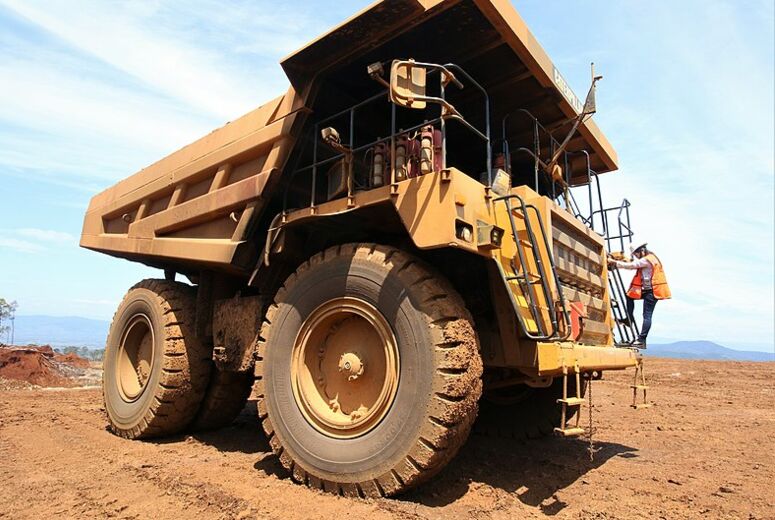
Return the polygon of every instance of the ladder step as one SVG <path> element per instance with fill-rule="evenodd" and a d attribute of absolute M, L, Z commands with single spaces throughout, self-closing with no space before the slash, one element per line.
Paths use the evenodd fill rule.
<path fill-rule="evenodd" d="M 575 397 L 569 397 L 571 398 L 561 399 L 557 399 L 557 402 L 561 404 L 565 404 L 568 406 L 578 406 L 583 405 L 585 401 L 583 398 Z"/>
<path fill-rule="evenodd" d="M 560 435 L 564 437 L 573 437 L 583 435 L 585 432 L 584 428 L 578 427 L 572 428 L 554 428 L 555 434 Z"/>
<path fill-rule="evenodd" d="M 649 389 L 649 386 L 647 385 L 630 385 L 630 388 L 637 390 L 644 390 Z"/>
<path fill-rule="evenodd" d="M 650 408 L 651 407 L 651 403 L 639 403 L 641 404 L 637 404 L 631 405 L 631 407 L 637 410 L 640 409 Z"/>

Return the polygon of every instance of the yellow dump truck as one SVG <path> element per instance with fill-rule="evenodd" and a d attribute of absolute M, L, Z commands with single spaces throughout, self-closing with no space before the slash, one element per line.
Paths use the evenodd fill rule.
<path fill-rule="evenodd" d="M 275 454 L 298 482 L 337 493 L 356 496 L 390 496 L 435 476 L 463 445 L 473 425 L 519 437 L 583 434 L 578 418 L 585 386 L 606 371 L 639 366 L 639 355 L 627 346 L 631 332 L 621 325 L 620 282 L 608 272 L 607 245 L 630 237 L 627 204 L 604 209 L 597 175 L 618 169 L 615 151 L 592 120 L 596 77 L 585 101 L 576 96 L 507 0 L 387 0 L 375 3 L 281 62 L 291 86 L 284 94 L 94 196 L 85 215 L 81 246 L 164 270 L 164 279 L 144 280 L 130 289 L 116 312 L 107 341 L 103 390 L 110 428 L 125 438 L 147 438 L 193 429 L 216 428 L 232 422 L 254 390 L 259 416 Z"/>

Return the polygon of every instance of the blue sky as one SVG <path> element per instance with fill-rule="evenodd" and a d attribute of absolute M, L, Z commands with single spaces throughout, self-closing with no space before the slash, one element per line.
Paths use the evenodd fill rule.
<path fill-rule="evenodd" d="M 367 2 L 304 2 L 155 0 L 126 2 L 66 1 L 0 0 L 0 296 L 19 301 L 19 314 L 73 315 L 109 319 L 126 289 L 141 278 L 160 275 L 154 270 L 77 248 L 84 209 L 93 194 L 286 90 L 287 82 L 277 62 L 283 56 L 365 6 Z M 707 339 L 738 348 L 773 350 L 773 249 L 773 141 L 774 8 L 771 0 L 594 1 L 588 2 L 530 0 L 513 2 L 578 95 L 586 91 L 591 60 L 605 79 L 599 84 L 597 122 L 619 152 L 621 172 L 603 177 L 606 196 L 612 204 L 625 196 L 632 202 L 635 227 L 664 261 L 675 299 L 657 305 L 652 340 Z"/>

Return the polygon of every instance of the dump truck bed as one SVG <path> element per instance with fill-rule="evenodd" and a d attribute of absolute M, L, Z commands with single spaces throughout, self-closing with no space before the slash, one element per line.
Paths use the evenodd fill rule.
<path fill-rule="evenodd" d="M 531 99 L 537 112 L 560 123 L 577 114 L 582 106 L 508 0 L 391 0 L 377 2 L 282 61 L 291 84 L 287 93 L 170 155 L 93 197 L 84 220 L 81 246 L 158 267 L 192 273 L 203 267 L 247 275 L 256 257 L 256 248 L 243 253 L 246 242 L 260 243 L 263 231 L 255 226 L 271 202 L 278 197 L 277 186 L 322 84 L 333 79 L 345 89 L 361 81 L 369 82 L 362 62 L 378 55 L 379 59 L 438 57 L 440 62 L 454 61 L 466 63 L 472 69 L 486 67 L 489 73 L 497 69 L 500 75 L 487 80 L 485 87 L 499 91 L 494 103 L 510 98 Z M 589 150 L 593 166 L 599 173 L 617 169 L 616 154 L 595 123 L 587 120 L 570 148 Z"/>
<path fill-rule="evenodd" d="M 252 217 L 262 210 L 263 191 L 277 181 L 294 141 L 292 129 L 302 104 L 292 87 L 285 94 L 166 157 L 93 197 L 85 217 L 81 245 L 87 248 L 160 266 L 173 265 L 209 265 L 227 268 L 232 262 L 237 247 L 243 240 Z"/>

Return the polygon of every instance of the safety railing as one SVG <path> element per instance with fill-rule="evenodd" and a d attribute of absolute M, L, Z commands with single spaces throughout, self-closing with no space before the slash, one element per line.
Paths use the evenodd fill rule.
<path fill-rule="evenodd" d="M 561 284 L 553 261 L 553 250 L 547 237 L 543 220 L 539 211 L 534 205 L 525 203 L 523 197 L 513 194 L 494 199 L 494 203 L 501 202 L 505 204 L 509 221 L 517 252 L 516 256 L 511 263 L 513 274 L 506 274 L 499 262 L 500 273 L 506 285 L 511 303 L 518 318 L 524 335 L 532 340 L 565 340 L 570 336 L 571 330 L 570 318 L 566 307 Z M 519 211 L 525 224 L 525 230 L 533 262 L 539 273 L 531 273 L 527 253 L 520 239 L 519 230 L 514 219 L 514 210 Z M 510 287 L 510 281 L 516 281 L 519 285 L 535 326 L 535 332 L 531 332 L 531 328 L 524 318 L 522 311 Z M 541 240 L 540 244 L 530 218 L 529 210 L 533 212 L 537 221 Z M 547 275 L 551 275 L 558 297 L 556 301 Z M 548 266 L 543 261 L 540 247 L 541 243 L 547 254 Z M 540 301 L 536 288 L 539 284 L 544 302 Z M 547 326 L 542 307 L 547 311 L 550 326 Z M 511 204 L 514 199 L 519 203 L 516 207 Z M 558 319 L 558 313 L 562 318 L 562 324 Z"/>
<path fill-rule="evenodd" d="M 631 226 L 630 209 L 631 203 L 625 198 L 620 205 L 607 208 L 601 208 L 592 212 L 592 218 L 599 218 L 603 227 L 604 233 L 602 235 L 606 242 L 606 248 L 609 252 L 616 251 L 625 251 L 625 240 L 629 245 L 634 234 Z M 616 216 L 615 225 L 613 228 L 610 221 L 611 217 L 614 212 Z M 619 249 L 612 249 L 618 243 Z"/>
<path fill-rule="evenodd" d="M 428 126 L 438 127 L 441 132 L 441 159 L 442 169 L 447 168 L 447 122 L 455 121 L 484 142 L 486 146 L 485 166 L 487 174 L 488 186 L 492 185 L 491 173 L 492 167 L 492 150 L 490 132 L 490 102 L 488 92 L 462 68 L 452 63 L 442 65 L 418 62 L 413 62 L 414 66 L 427 68 L 432 73 L 454 70 L 458 74 L 469 84 L 481 92 L 484 99 L 485 129 L 478 128 L 465 119 L 458 111 L 442 110 L 439 116 L 407 128 L 397 128 L 397 106 L 390 102 L 390 136 L 382 138 L 378 138 L 366 144 L 355 146 L 355 129 L 357 125 L 357 112 L 367 105 L 383 100 L 389 100 L 388 92 L 381 92 L 343 110 L 315 122 L 312 128 L 312 162 L 304 167 L 294 169 L 285 190 L 283 200 L 283 213 L 288 210 L 288 196 L 297 175 L 309 172 L 311 178 L 309 207 L 315 208 L 317 204 L 317 182 L 321 168 L 326 166 L 367 151 L 382 143 L 389 143 L 391 161 L 387 170 L 389 184 L 397 183 L 395 162 L 397 138 L 409 134 Z M 349 120 L 346 144 L 347 151 L 338 153 L 324 159 L 319 159 L 320 130 L 330 123 L 341 118 Z M 440 74 L 440 92 L 438 97 L 426 96 L 422 100 L 448 107 L 444 74 Z M 353 181 L 349 178 L 347 198 L 351 198 Z M 346 173 L 352 177 L 352 170 Z M 463 85 L 458 80 L 456 84 Z"/>

